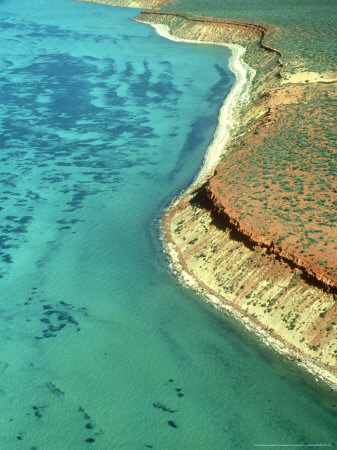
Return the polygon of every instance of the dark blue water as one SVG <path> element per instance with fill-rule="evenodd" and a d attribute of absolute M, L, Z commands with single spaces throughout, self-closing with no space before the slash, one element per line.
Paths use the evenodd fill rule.
<path fill-rule="evenodd" d="M 229 52 L 222 47 L 180 44 L 161 39 L 149 26 L 129 21 L 138 11 L 64 0 L 1 0 L 0 5 L 0 117 L 1 125 L 0 229 L 0 449 L 151 449 L 248 449 L 257 444 L 335 444 L 336 397 L 300 369 L 270 351 L 241 326 L 217 312 L 175 283 L 162 252 L 157 225 L 163 209 L 178 192 L 190 183 L 198 171 L 216 127 L 218 111 L 234 80 L 228 68 Z"/>

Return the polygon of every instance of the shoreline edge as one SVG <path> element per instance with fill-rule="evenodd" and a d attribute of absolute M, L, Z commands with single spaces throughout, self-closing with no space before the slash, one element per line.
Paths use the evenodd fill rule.
<path fill-rule="evenodd" d="M 198 278 L 189 272 L 179 249 L 172 237 L 170 229 L 170 221 L 174 213 L 193 190 L 207 180 L 221 155 L 225 153 L 224 147 L 228 142 L 233 130 L 234 111 L 244 104 L 249 104 L 250 90 L 243 88 L 255 77 L 255 71 L 241 59 L 246 51 L 245 47 L 236 44 L 220 42 L 182 39 L 171 34 L 169 26 L 149 21 L 144 21 L 139 17 L 132 19 L 152 26 L 160 36 L 178 42 L 217 45 L 225 45 L 233 51 L 230 60 L 230 67 L 236 78 L 234 83 L 220 110 L 216 131 L 212 142 L 208 148 L 201 168 L 194 181 L 179 195 L 175 198 L 163 213 L 160 223 L 160 229 L 164 251 L 167 257 L 173 274 L 186 286 L 201 296 L 214 307 L 223 311 L 240 321 L 244 326 L 255 333 L 264 343 L 275 351 L 296 362 L 314 376 L 316 381 L 323 380 L 332 390 L 337 390 L 337 375 L 316 359 L 312 358 L 274 333 L 252 316 L 207 286 Z M 147 5 L 146 1 L 138 0 L 79 0 L 89 2 L 100 3 L 112 6 L 135 8 L 155 13 L 157 11 L 151 11 L 152 5 Z M 268 51 L 274 51 L 281 55 L 277 50 L 264 46 Z M 250 80 L 246 80 L 249 73 Z"/>
<path fill-rule="evenodd" d="M 215 308 L 223 311 L 240 321 L 246 328 L 252 331 L 268 346 L 280 354 L 294 361 L 313 375 L 318 382 L 317 378 L 326 383 L 333 389 L 337 389 L 335 374 L 331 372 L 317 361 L 304 354 L 295 347 L 274 335 L 262 324 L 225 298 L 221 297 L 194 275 L 187 270 L 180 252 L 172 238 L 170 230 L 170 220 L 175 211 L 186 196 L 205 182 L 215 168 L 220 158 L 226 151 L 225 147 L 229 140 L 231 135 L 235 128 L 235 111 L 243 105 L 249 102 L 251 82 L 255 75 L 255 71 L 242 60 L 246 48 L 235 44 L 183 39 L 178 38 L 171 34 L 168 25 L 148 23 L 161 36 L 172 41 L 190 43 L 214 45 L 222 45 L 228 47 L 232 52 L 229 62 L 229 67 L 235 76 L 235 82 L 231 89 L 222 106 L 218 118 L 218 124 L 212 141 L 207 150 L 203 164 L 194 181 L 177 197 L 173 200 L 169 207 L 165 210 L 160 224 L 164 251 L 168 258 L 174 276 L 178 277 L 184 285 L 200 295 Z"/>

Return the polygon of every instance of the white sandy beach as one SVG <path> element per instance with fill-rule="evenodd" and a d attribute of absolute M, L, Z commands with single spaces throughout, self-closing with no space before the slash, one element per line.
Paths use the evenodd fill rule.
<path fill-rule="evenodd" d="M 246 49 L 241 46 L 228 43 L 219 43 L 208 41 L 181 39 L 171 34 L 168 26 L 163 24 L 153 24 L 149 23 L 157 32 L 161 36 L 167 39 L 178 42 L 202 44 L 227 46 L 232 52 L 229 63 L 229 67 L 235 76 L 235 82 L 223 104 L 219 114 L 217 127 L 214 136 L 213 140 L 207 150 L 203 164 L 194 182 L 187 190 L 203 181 L 207 176 L 212 174 L 220 158 L 226 151 L 226 146 L 236 125 L 235 118 L 235 110 L 241 105 L 249 101 L 250 92 L 253 79 L 255 75 L 255 71 L 246 64 L 243 59 Z"/>

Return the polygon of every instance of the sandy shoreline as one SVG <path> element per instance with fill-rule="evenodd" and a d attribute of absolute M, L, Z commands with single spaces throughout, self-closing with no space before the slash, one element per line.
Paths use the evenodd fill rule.
<path fill-rule="evenodd" d="M 197 276 L 188 270 L 181 250 L 174 240 L 170 226 L 173 215 L 188 198 L 193 190 L 207 180 L 213 172 L 220 158 L 225 152 L 225 147 L 236 127 L 235 118 L 236 112 L 241 106 L 249 102 L 252 82 L 256 72 L 242 60 L 247 49 L 239 45 L 230 44 L 208 41 L 181 39 L 172 35 L 167 25 L 146 22 L 144 22 L 154 27 L 160 36 L 178 42 L 218 45 L 223 45 L 231 49 L 230 68 L 235 76 L 235 83 L 225 100 L 219 114 L 217 128 L 212 142 L 208 148 L 203 164 L 193 183 L 178 197 L 172 203 L 163 215 L 161 226 L 164 250 L 170 261 L 170 265 L 173 272 L 184 284 L 199 294 L 213 306 L 224 311 L 237 319 L 247 328 L 255 332 L 263 342 L 279 353 L 291 359 L 314 375 L 315 379 L 319 378 L 327 383 L 332 389 L 337 389 L 337 380 L 336 373 L 318 361 L 283 339 L 244 310 L 204 284 Z M 81 0 L 120 6 L 124 6 L 147 9 L 136 1 L 128 0 L 114 0 L 110 2 L 106 0 Z"/>
<path fill-rule="evenodd" d="M 149 23 L 156 31 L 161 36 L 167 39 L 178 42 L 226 46 L 231 50 L 232 54 L 229 61 L 229 67 L 235 76 L 235 82 L 224 102 L 220 110 L 217 127 L 212 142 L 208 148 L 205 156 L 203 164 L 194 182 L 187 190 L 189 190 L 197 184 L 205 180 L 206 177 L 212 173 L 218 163 L 220 158 L 225 152 L 225 147 L 235 127 L 235 111 L 238 105 L 249 102 L 249 96 L 252 81 L 255 75 L 255 71 L 248 66 L 243 60 L 243 56 L 246 51 L 244 47 L 238 45 L 222 43 L 184 39 L 178 38 L 171 34 L 168 26 L 161 24 L 153 24 Z"/>
<path fill-rule="evenodd" d="M 238 306 L 207 286 L 196 276 L 189 271 L 183 257 L 182 253 L 172 237 L 171 230 L 171 219 L 180 207 L 181 202 L 187 201 L 191 194 L 187 191 L 173 201 L 171 205 L 164 213 L 161 224 L 162 238 L 164 245 L 164 250 L 169 259 L 171 269 L 175 277 L 177 277 L 180 283 L 193 290 L 195 293 L 200 295 L 215 308 L 223 311 L 240 321 L 247 329 L 251 330 L 267 345 L 277 352 L 296 362 L 300 366 L 304 367 L 308 371 L 315 377 L 316 381 L 319 379 L 325 382 L 333 389 L 337 389 L 336 374 L 317 360 L 306 354 L 293 345 L 287 342 L 269 328 L 264 325 L 257 319 Z"/>
<path fill-rule="evenodd" d="M 84 0 L 75 0 L 78 1 L 82 1 L 92 3 L 97 3 L 106 5 L 110 6 L 127 8 L 136 9 L 140 9 L 144 10 L 146 9 L 150 9 L 150 6 L 147 7 L 143 5 L 140 5 L 138 1 L 136 0 Z"/>
<path fill-rule="evenodd" d="M 240 321 L 247 329 L 251 330 L 266 344 L 282 355 L 287 357 L 292 360 L 296 361 L 298 365 L 302 366 L 314 376 L 316 380 L 320 379 L 325 382 L 333 389 L 337 389 L 336 379 L 336 375 L 318 361 L 303 353 L 297 348 L 286 342 L 251 315 L 227 299 L 221 296 L 203 283 L 200 279 L 190 273 L 178 248 L 171 236 L 170 224 L 171 218 L 179 207 L 179 203 L 183 200 L 183 196 L 174 200 L 172 204 L 165 212 L 161 223 L 163 240 L 165 247 L 165 252 L 169 258 L 172 271 L 182 284 L 193 290 L 196 294 L 200 294 L 204 299 L 217 309 L 221 310 Z"/>
<path fill-rule="evenodd" d="M 303 353 L 296 347 L 286 342 L 279 336 L 269 330 L 255 318 L 215 292 L 209 286 L 205 286 L 203 282 L 188 271 L 181 254 L 171 235 L 170 226 L 170 220 L 175 211 L 186 196 L 199 185 L 206 181 L 207 177 L 212 174 L 220 158 L 225 152 L 225 147 L 235 127 L 235 110 L 249 101 L 251 82 L 255 73 L 242 59 L 245 52 L 244 48 L 238 45 L 184 39 L 180 39 L 170 34 L 169 26 L 160 24 L 149 24 L 156 29 L 157 33 L 163 37 L 177 42 L 213 44 L 226 46 L 231 49 L 230 67 L 236 78 L 235 83 L 225 100 L 219 114 L 218 125 L 212 142 L 208 148 L 202 168 L 193 183 L 177 198 L 173 202 L 165 212 L 161 223 L 163 240 L 166 252 L 169 258 L 173 272 L 184 284 L 202 296 L 216 308 L 224 311 L 237 319 L 247 328 L 254 331 L 264 343 L 279 353 L 295 361 L 306 369 L 316 377 L 326 382 L 333 389 L 337 389 L 336 375 L 318 361 Z"/>

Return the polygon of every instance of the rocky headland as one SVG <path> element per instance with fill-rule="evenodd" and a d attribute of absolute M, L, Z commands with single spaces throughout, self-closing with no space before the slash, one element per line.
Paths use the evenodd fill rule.
<path fill-rule="evenodd" d="M 337 280 L 336 181 L 332 142 L 333 112 L 332 102 L 336 99 L 336 74 L 315 73 L 302 70 L 295 74 L 286 71 L 282 62 L 283 54 L 269 45 L 268 35 L 276 31 L 275 27 L 239 21 L 190 16 L 182 13 L 166 13 L 158 9 L 160 2 L 118 0 L 106 3 L 153 9 L 144 11 L 135 19 L 155 26 L 159 34 L 171 39 L 232 46 L 233 53 L 232 68 L 238 79 L 220 114 L 217 132 L 206 156 L 204 165 L 194 183 L 165 212 L 162 222 L 163 236 L 175 273 L 185 284 L 199 292 L 215 306 L 228 312 L 261 336 L 267 344 L 293 359 L 333 386 L 337 388 Z"/>
<path fill-rule="evenodd" d="M 230 132 L 214 167 L 214 161 L 206 157 L 204 166 L 195 182 L 165 213 L 162 224 L 167 250 L 177 274 L 188 285 L 208 298 L 211 303 L 237 317 L 277 350 L 297 361 L 332 385 L 337 386 L 337 345 L 336 341 L 337 317 L 334 247 L 336 241 L 334 219 L 327 220 L 325 207 L 333 200 L 332 191 L 336 186 L 327 186 L 319 191 L 320 205 L 326 205 L 321 212 L 318 206 L 312 214 L 306 211 L 305 196 L 310 192 L 309 175 L 304 166 L 295 171 L 292 164 L 281 158 L 279 165 L 288 169 L 283 178 L 301 180 L 301 192 L 290 193 L 278 182 L 272 190 L 265 178 L 279 169 L 276 164 L 270 165 L 265 175 L 257 165 L 258 157 L 244 165 L 237 155 L 254 153 L 254 149 L 264 144 L 261 135 L 275 136 L 277 130 L 282 130 L 284 115 L 292 119 L 292 127 L 297 121 L 293 106 L 299 107 L 318 97 L 329 100 L 335 97 L 335 83 L 330 81 L 300 84 L 287 83 L 280 52 L 264 44 L 264 40 L 271 31 L 261 25 L 207 18 L 191 18 L 185 15 L 145 11 L 135 20 L 165 26 L 158 32 L 174 39 L 235 45 L 246 48 L 243 59 L 249 68 L 246 81 L 241 87 L 241 93 L 232 104 L 229 123 L 219 120 L 217 133 L 223 136 L 219 128 L 227 127 Z M 299 208 L 302 230 L 317 228 L 322 234 L 316 246 L 309 246 L 307 240 L 300 241 L 301 231 L 296 220 L 282 222 L 282 215 L 289 217 L 293 211 L 283 212 L 289 206 Z M 255 192 L 261 193 L 266 199 L 267 207 L 261 209 L 259 197 L 255 203 L 248 196 Z M 294 153 L 294 147 L 301 151 L 301 146 L 291 141 L 283 143 L 286 152 Z M 260 190 L 252 183 L 245 182 L 250 172 L 255 172 L 254 182 L 263 183 Z M 268 154 L 274 154 L 272 138 L 266 145 Z M 321 139 L 325 129 L 323 125 L 316 132 Z M 210 147 L 210 153 L 220 138 L 216 136 Z M 313 170 L 322 175 L 311 160 Z M 323 250 L 325 263 L 321 264 Z"/>

